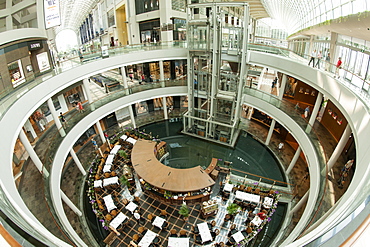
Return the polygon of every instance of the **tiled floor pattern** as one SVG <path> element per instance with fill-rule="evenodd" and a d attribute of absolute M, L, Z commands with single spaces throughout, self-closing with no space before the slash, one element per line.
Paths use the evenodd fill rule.
<path fill-rule="evenodd" d="M 180 206 L 178 205 L 169 205 L 156 200 L 149 194 L 145 193 L 140 197 L 139 208 L 139 212 L 142 218 L 138 221 L 133 217 L 130 211 L 126 210 L 120 202 L 122 198 L 117 199 L 116 204 L 118 206 L 119 212 L 123 212 L 129 219 L 127 226 L 120 229 L 119 228 L 120 236 L 115 235 L 110 246 L 127 246 L 132 240 L 133 235 L 137 234 L 141 237 L 144 235 L 139 233 L 139 227 L 141 226 L 154 232 L 157 233 L 160 240 L 160 246 L 166 246 L 171 229 L 175 229 L 179 233 L 181 229 L 186 231 L 190 242 L 190 246 L 212 246 L 212 244 L 222 242 L 227 243 L 229 239 L 228 232 L 229 234 L 232 223 L 236 225 L 236 229 L 240 231 L 246 229 L 245 220 L 247 217 L 247 212 L 243 211 L 236 215 L 233 221 L 224 222 L 224 217 L 227 213 L 226 206 L 234 201 L 235 195 L 231 194 L 228 201 L 222 201 L 221 197 L 217 196 L 210 199 L 216 199 L 220 206 L 216 216 L 210 217 L 203 219 L 200 212 L 201 208 L 200 204 L 188 205 L 190 211 L 190 215 L 188 221 L 185 221 L 178 213 Z M 214 219 L 217 224 L 209 229 L 212 231 L 219 229 L 221 233 L 215 237 L 214 241 L 201 245 L 195 243 L 195 236 L 192 230 L 192 226 L 204 222 L 210 223 Z M 155 216 L 159 216 L 162 210 L 164 210 L 169 214 L 164 217 L 169 224 L 166 229 L 160 229 L 152 225 L 152 224 L 148 219 L 148 215 L 151 214 Z M 108 193 L 104 193 L 105 196 Z"/>

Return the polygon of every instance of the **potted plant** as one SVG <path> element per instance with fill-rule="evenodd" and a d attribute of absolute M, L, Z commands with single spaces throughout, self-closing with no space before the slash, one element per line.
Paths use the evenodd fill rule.
<path fill-rule="evenodd" d="M 238 212 L 240 207 L 238 207 L 240 206 L 234 203 L 232 203 L 228 205 L 227 210 L 228 214 L 224 217 L 229 219 L 231 220 Z"/>
<path fill-rule="evenodd" d="M 124 175 L 123 174 L 120 178 L 120 181 L 122 185 L 126 185 L 128 189 L 130 186 L 130 184 L 126 176 Z"/>
<path fill-rule="evenodd" d="M 179 214 L 183 216 L 185 222 L 186 220 L 187 222 L 189 215 L 189 209 L 185 203 L 183 203 L 180 208 L 179 210 Z"/>
<path fill-rule="evenodd" d="M 120 157 L 124 159 L 128 158 L 127 157 L 127 153 L 123 150 L 120 150 L 117 152 Z"/>

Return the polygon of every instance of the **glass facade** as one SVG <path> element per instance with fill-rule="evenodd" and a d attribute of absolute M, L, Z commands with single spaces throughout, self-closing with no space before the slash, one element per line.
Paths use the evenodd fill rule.
<path fill-rule="evenodd" d="M 370 2 L 366 0 L 317 0 L 305 1 L 287 0 L 283 1 L 279 0 L 261 0 L 270 16 L 275 19 L 280 20 L 288 25 L 287 29 L 289 33 L 293 33 L 299 30 L 330 20 L 356 13 L 363 12 L 370 9 Z"/>

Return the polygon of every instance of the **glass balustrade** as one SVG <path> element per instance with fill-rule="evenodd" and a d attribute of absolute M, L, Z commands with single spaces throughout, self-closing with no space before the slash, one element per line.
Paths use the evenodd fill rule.
<path fill-rule="evenodd" d="M 2 91 L 0 95 L 1 100 L 0 113 L 0 120 L 5 111 L 19 98 L 25 93 L 37 85 L 45 81 L 51 77 L 86 63 L 92 62 L 97 59 L 101 59 L 101 51 L 89 54 L 84 54 L 85 60 L 80 61 L 80 58 L 72 58 L 66 61 L 61 62 L 61 64 L 50 73 L 41 75 L 33 80 L 18 88 Z M 280 100 L 270 94 L 249 88 L 245 88 L 244 93 L 261 99 L 275 106 L 283 111 L 287 114 L 299 124 L 303 130 L 307 130 L 308 124 L 294 109 L 294 105 Z M 186 42 L 171 42 L 167 43 L 159 43 L 150 45 L 146 44 L 128 46 L 110 49 L 109 56 L 115 56 L 132 52 L 140 52 L 150 50 L 182 48 L 186 48 Z M 128 92 L 124 90 L 112 93 L 92 103 L 93 107 L 96 109 L 111 101 L 130 94 L 155 88 L 160 88 L 162 81 L 157 83 L 147 84 L 129 88 Z M 282 48 L 256 44 L 250 44 L 249 49 L 254 51 L 265 52 L 290 58 L 302 63 L 308 63 L 306 60 L 289 50 Z M 59 144 L 62 140 L 57 129 L 53 126 L 55 129 L 48 132 L 48 135 L 54 135 L 45 156 L 49 158 L 43 160 L 46 169 L 49 171 L 55 153 L 58 148 Z M 364 79 L 361 87 L 358 86 L 358 76 L 353 74 L 352 78 L 357 77 L 357 84 L 353 84 L 348 80 L 337 80 L 346 86 L 361 98 L 369 106 L 369 97 L 367 89 L 369 83 Z M 311 225 L 319 219 L 327 209 L 322 206 L 322 202 L 326 199 L 326 191 L 327 178 L 323 175 L 321 179 L 326 182 L 321 183 L 319 197 L 315 209 L 315 213 L 312 217 L 310 224 Z M 320 169 L 326 169 L 326 159 L 324 149 L 320 144 L 320 140 L 311 126 L 311 132 L 308 134 L 319 158 Z M 86 111 L 82 114 L 73 114 L 69 120 L 69 126 L 66 130 L 67 134 L 71 127 L 85 116 L 91 112 L 90 107 L 85 107 Z M 182 86 L 186 85 L 186 81 L 167 80 L 164 83 L 166 87 L 171 86 Z M 164 118 L 158 115 L 149 119 L 149 122 L 157 121 Z M 49 181 L 45 181 L 47 191 L 49 186 Z M 139 121 L 138 125 L 146 124 L 145 119 L 143 122 Z M 349 70 L 345 72 L 351 73 Z M 8 204 L 7 207 L 12 207 Z"/>

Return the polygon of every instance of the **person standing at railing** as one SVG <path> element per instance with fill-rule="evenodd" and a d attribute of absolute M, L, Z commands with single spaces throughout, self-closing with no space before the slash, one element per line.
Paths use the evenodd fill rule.
<path fill-rule="evenodd" d="M 330 69 L 330 53 L 328 52 L 326 57 L 325 60 L 326 64 L 325 65 L 325 71 L 331 70 Z"/>
<path fill-rule="evenodd" d="M 342 62 L 341 57 L 339 57 L 337 62 L 336 67 L 334 78 L 338 77 L 338 79 L 340 78 L 339 71 L 339 69 L 341 69 Z"/>
<path fill-rule="evenodd" d="M 312 61 L 312 66 L 315 67 L 315 59 L 317 55 L 316 49 L 313 51 L 312 51 L 310 60 L 308 64 L 309 67 L 311 63 Z"/>
<path fill-rule="evenodd" d="M 322 53 L 320 50 L 317 55 L 317 61 L 315 67 L 318 67 L 316 68 L 320 69 L 320 62 L 322 58 Z"/>

